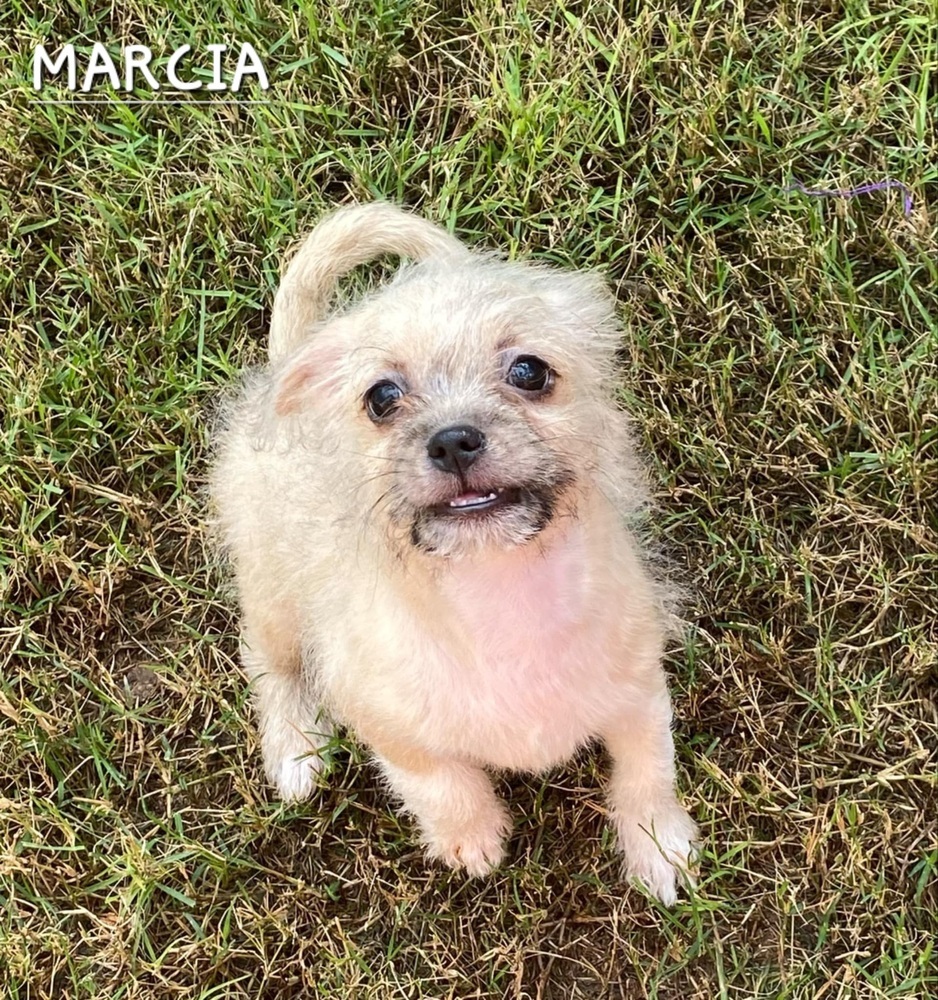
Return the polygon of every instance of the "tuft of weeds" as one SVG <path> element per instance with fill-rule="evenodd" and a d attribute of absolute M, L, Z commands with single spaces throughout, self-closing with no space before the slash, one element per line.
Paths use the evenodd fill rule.
<path fill-rule="evenodd" d="M 0 113 L 0 603 L 0 985 L 9 1000 L 256 997 L 417 998 L 922 998 L 936 992 L 938 554 L 938 231 L 935 224 L 938 19 L 931 0 L 620 3 L 604 0 L 443 4 L 406 0 L 280 5 L 212 0 L 191 7 L 11 1 L 0 14 L 5 98 Z M 511 863 L 486 880 L 471 882 L 426 865 L 353 742 L 336 745 L 331 779 L 316 803 L 283 807 L 264 786 L 237 651 L 231 596 L 205 554 L 201 509 L 207 404 L 243 365 L 259 360 L 282 253 L 328 205 L 378 196 L 409 203 L 482 246 L 604 272 L 618 290 L 625 326 L 621 388 L 661 483 L 657 533 L 693 592 L 687 641 L 671 658 L 683 790 L 707 840 L 699 889 L 670 912 L 623 884 L 602 815 L 603 759 L 591 752 L 561 772 L 504 783 L 516 820 Z M 100 41 L 156 48 L 250 40 L 272 71 L 265 104 L 38 105 L 28 79 L 33 46 Z M 827 202 L 786 190 L 792 178 L 835 188 L 891 177 L 913 189 L 913 213 L 905 219 L 898 191 Z"/>

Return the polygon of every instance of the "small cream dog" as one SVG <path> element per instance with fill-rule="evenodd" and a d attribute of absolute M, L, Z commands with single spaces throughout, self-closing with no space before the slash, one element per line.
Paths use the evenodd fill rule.
<path fill-rule="evenodd" d="M 292 259 L 273 305 L 268 368 L 251 376 L 223 414 L 211 482 L 219 528 L 236 574 L 243 615 L 243 663 L 254 684 L 266 774 L 286 800 L 311 795 L 332 721 L 346 725 L 371 748 L 394 794 L 416 819 L 430 856 L 479 876 L 501 861 L 511 821 L 485 770 L 542 771 L 562 762 L 595 737 L 604 741 L 614 760 L 608 802 L 628 871 L 666 904 L 675 901 L 678 870 L 686 873 L 697 831 L 675 795 L 670 703 L 661 662 L 667 619 L 661 592 L 645 564 L 628 522 L 647 497 L 623 413 L 613 403 L 613 357 L 620 338 L 611 297 L 599 278 L 474 254 L 437 226 L 383 202 L 340 209 L 320 223 Z M 355 267 L 387 253 L 413 259 L 393 280 L 355 304 L 330 312 L 337 280 Z"/>

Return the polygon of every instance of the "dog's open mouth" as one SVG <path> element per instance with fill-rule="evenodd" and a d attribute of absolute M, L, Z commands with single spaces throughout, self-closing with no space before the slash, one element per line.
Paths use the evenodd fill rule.
<path fill-rule="evenodd" d="M 432 507 L 432 511 L 437 515 L 469 516 L 495 510 L 521 501 L 521 490 L 514 488 L 498 488 L 483 492 L 469 491 L 462 493 Z"/>
<path fill-rule="evenodd" d="M 561 493 L 573 480 L 572 476 L 563 475 L 550 482 L 505 487 L 483 484 L 472 490 L 461 484 L 461 491 L 417 510 L 411 526 L 411 542 L 425 552 L 451 555 L 475 544 L 505 548 L 525 542 L 537 535 L 552 521 Z"/>

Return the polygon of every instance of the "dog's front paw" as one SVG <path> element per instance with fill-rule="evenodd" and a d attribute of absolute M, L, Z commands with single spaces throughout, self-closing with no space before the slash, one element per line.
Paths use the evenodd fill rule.
<path fill-rule="evenodd" d="M 499 865 L 505 854 L 505 841 L 511 826 L 510 816 L 504 804 L 496 801 L 492 804 L 492 808 L 484 810 L 469 822 L 456 828 L 447 824 L 446 828 L 424 829 L 423 838 L 427 848 L 428 857 L 441 861 L 452 868 L 465 870 L 470 876 L 483 876 Z"/>
<path fill-rule="evenodd" d="M 619 814 L 615 817 L 620 848 L 625 856 L 626 874 L 642 883 L 646 889 L 667 906 L 676 903 L 679 876 L 694 885 L 692 869 L 696 856 L 697 829 L 690 817 L 678 803 L 674 802 L 655 812 L 650 818 Z"/>
<path fill-rule="evenodd" d="M 310 738 L 293 732 L 276 734 L 265 733 L 262 744 L 265 774 L 270 783 L 274 785 L 280 798 L 286 802 L 296 802 L 309 798 L 318 786 L 318 778 L 323 768 L 323 762 L 318 752 L 321 748 Z"/>
<path fill-rule="evenodd" d="M 317 777 L 321 771 L 322 767 L 319 757 L 313 753 L 306 756 L 295 756 L 284 759 L 272 766 L 264 766 L 269 781 L 276 787 L 279 797 L 284 801 L 289 803 L 307 799 L 312 795 L 318 784 Z"/>

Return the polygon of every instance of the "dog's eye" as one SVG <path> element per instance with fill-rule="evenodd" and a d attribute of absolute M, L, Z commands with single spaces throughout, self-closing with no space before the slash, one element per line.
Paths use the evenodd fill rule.
<path fill-rule="evenodd" d="M 507 374 L 507 382 L 516 388 L 529 392 L 547 392 L 553 385 L 555 374 L 546 362 L 536 356 L 522 355 L 514 360 Z"/>
<path fill-rule="evenodd" d="M 385 380 L 377 383 L 368 390 L 365 396 L 365 404 L 368 414 L 372 421 L 377 422 L 384 420 L 391 414 L 397 403 L 403 397 L 403 390 L 393 382 Z"/>

